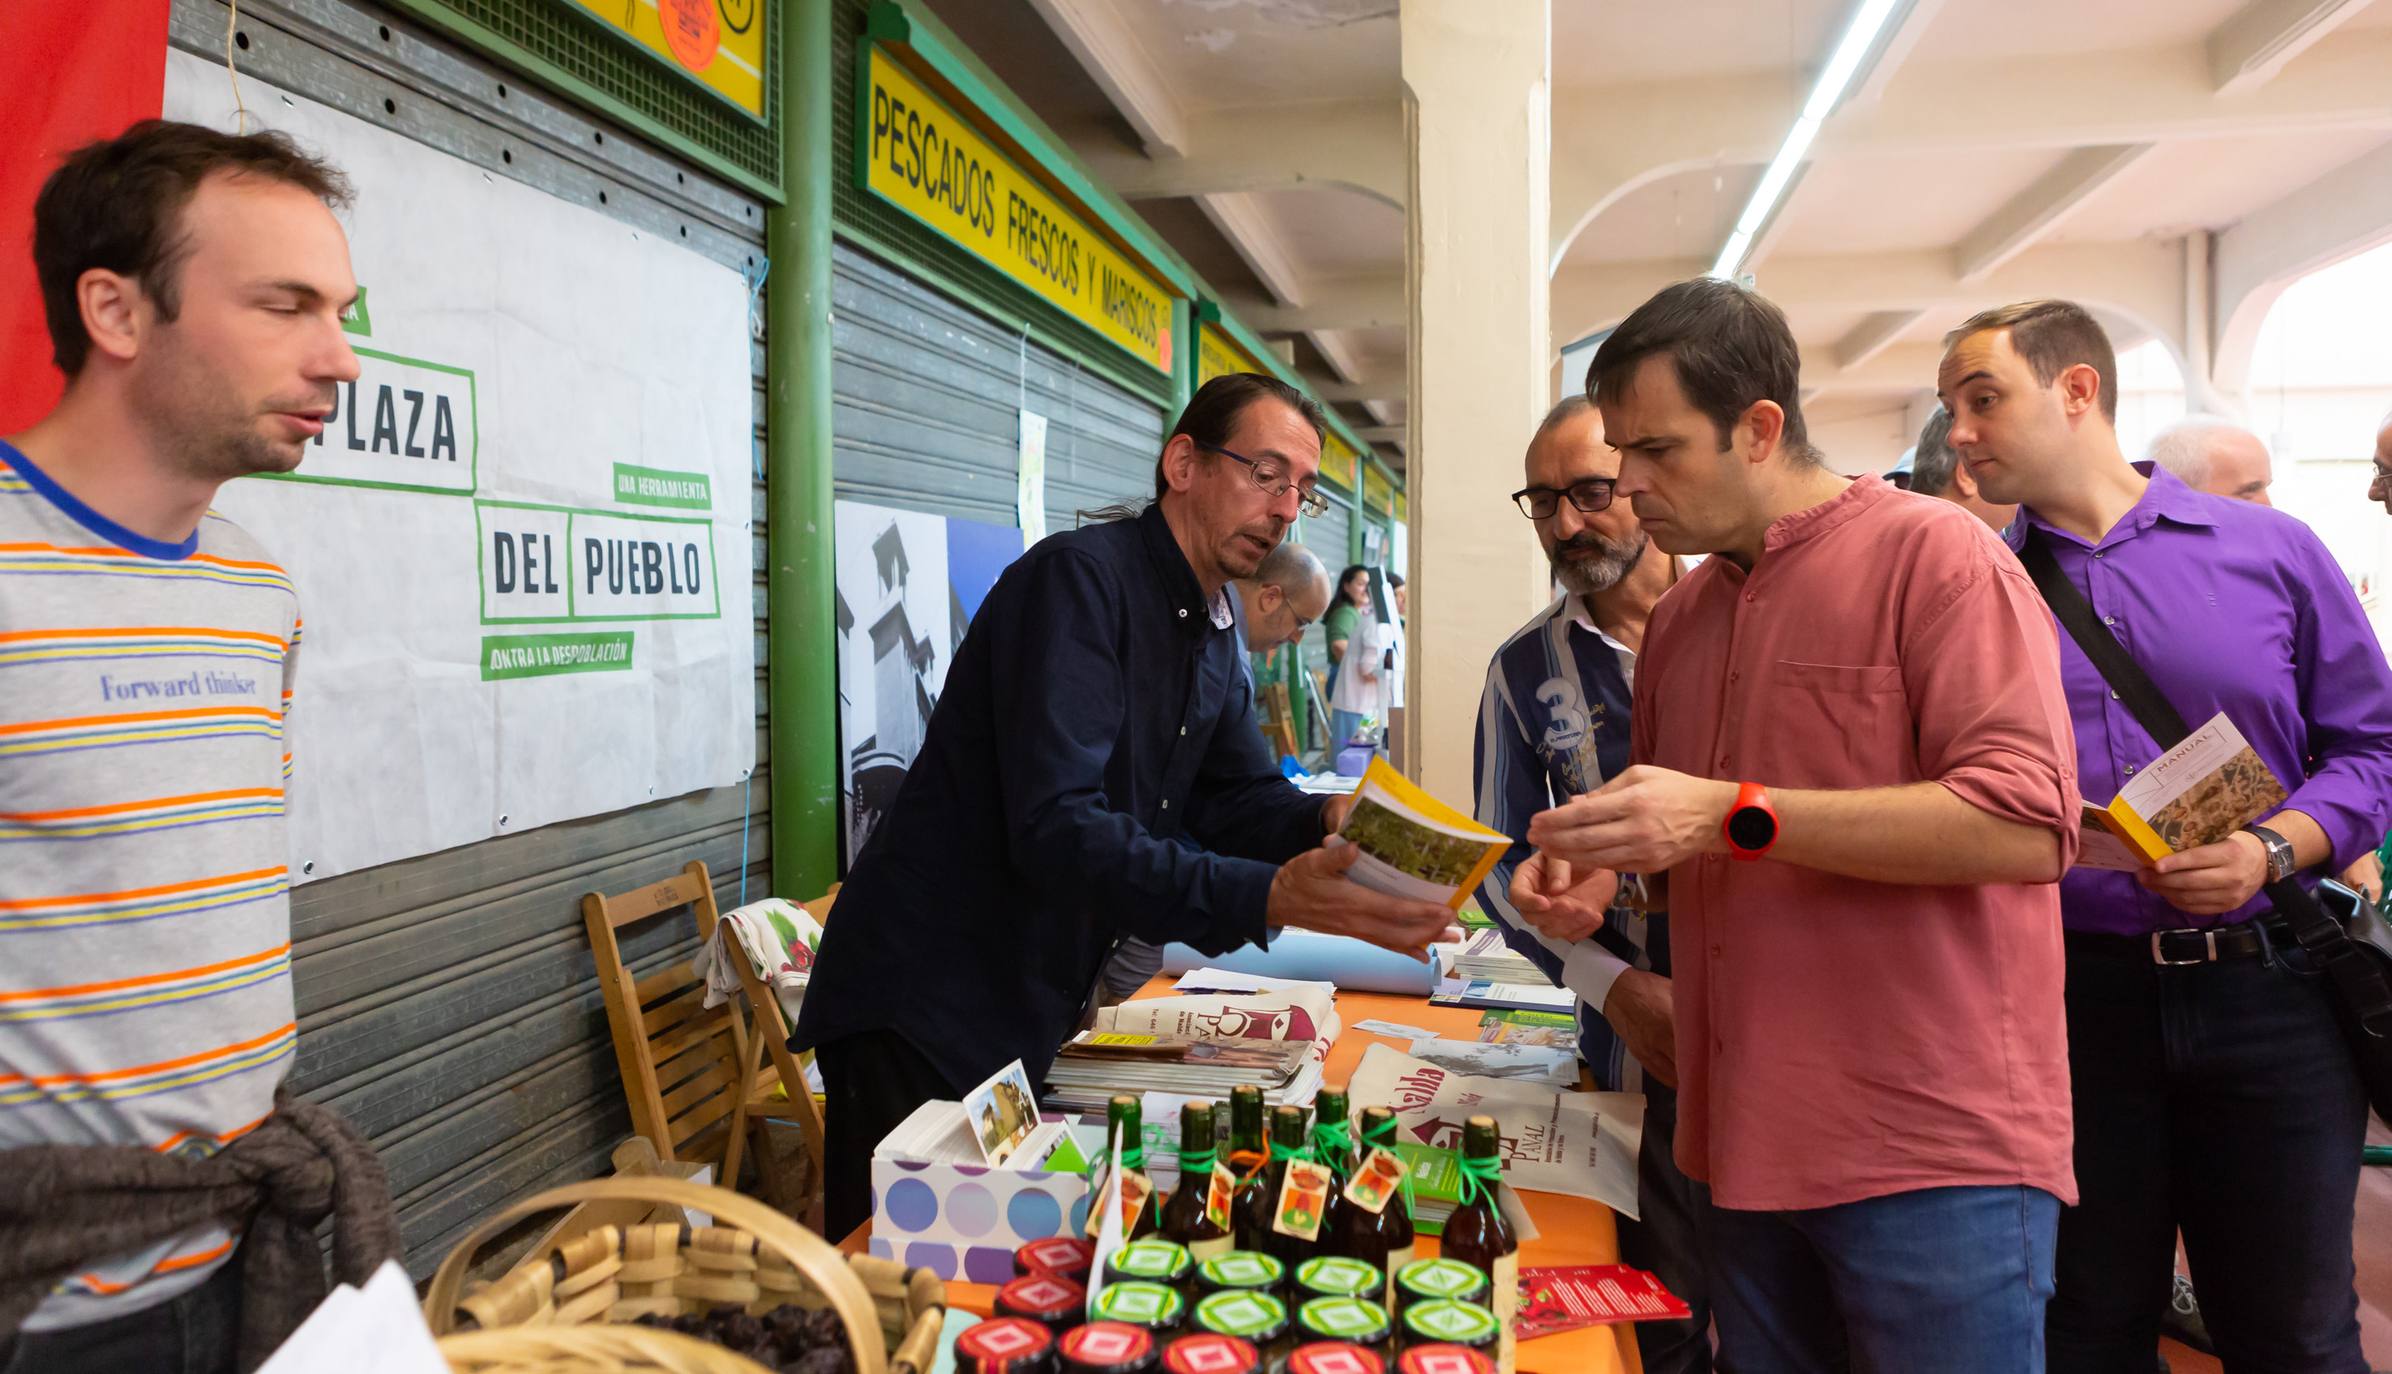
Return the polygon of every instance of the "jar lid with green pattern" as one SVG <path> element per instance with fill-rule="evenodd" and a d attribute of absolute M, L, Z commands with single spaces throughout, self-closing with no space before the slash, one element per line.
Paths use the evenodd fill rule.
<path fill-rule="evenodd" d="M 1297 1271 L 1297 1284 L 1305 1293 L 1316 1296 L 1356 1296 L 1381 1292 L 1385 1283 L 1385 1273 L 1374 1265 L 1349 1257 L 1321 1256 L 1302 1262 Z"/>
<path fill-rule="evenodd" d="M 1251 1290 L 1233 1289 L 1215 1293 L 1199 1300 L 1196 1306 L 1194 1322 L 1198 1329 L 1238 1337 L 1261 1344 L 1275 1340 L 1287 1331 L 1288 1321 L 1286 1306 L 1270 1294 Z"/>
<path fill-rule="evenodd" d="M 1231 1251 L 1202 1262 L 1198 1267 L 1199 1286 L 1211 1291 L 1276 1289 L 1284 1281 L 1285 1268 L 1275 1257 L 1256 1251 Z"/>
<path fill-rule="evenodd" d="M 1391 1333 L 1391 1324 L 1385 1309 L 1377 1302 L 1349 1296 L 1315 1298 L 1303 1304 L 1298 1315 L 1298 1328 L 1304 1339 L 1340 1341 L 1367 1346 L 1381 1345 Z"/>
<path fill-rule="evenodd" d="M 1107 1285 L 1098 1295 L 1095 1306 L 1095 1319 L 1121 1322 L 1152 1331 L 1170 1330 L 1179 1326 L 1184 1316 L 1185 1302 L 1178 1292 L 1165 1285 L 1143 1281 L 1123 1281 Z"/>
<path fill-rule="evenodd" d="M 1400 1268 L 1395 1281 L 1400 1300 L 1405 1304 L 1426 1299 L 1479 1300 L 1487 1294 L 1492 1285 L 1484 1271 L 1457 1260 L 1437 1258 L 1412 1261 Z"/>
<path fill-rule="evenodd" d="M 1184 1284 L 1192 1268 L 1192 1260 L 1186 1247 L 1167 1239 L 1148 1238 L 1131 1242 L 1123 1246 L 1108 1259 L 1106 1266 L 1106 1281 L 1138 1280 L 1175 1285 Z"/>
<path fill-rule="evenodd" d="M 1405 1310 L 1402 1320 L 1408 1343 L 1445 1343 L 1476 1349 L 1492 1346 L 1499 1342 L 1501 1323 L 1493 1312 L 1480 1304 L 1446 1299 L 1433 1299 L 1417 1303 Z"/>

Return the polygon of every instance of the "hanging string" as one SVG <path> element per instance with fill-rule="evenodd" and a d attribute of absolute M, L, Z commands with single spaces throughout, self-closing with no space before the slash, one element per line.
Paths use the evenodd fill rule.
<path fill-rule="evenodd" d="M 1374 1127 L 1365 1127 L 1360 1139 L 1364 1145 L 1387 1150 L 1391 1154 L 1395 1153 L 1394 1142 L 1396 1119 L 1391 1115 Z M 1400 1182 L 1407 1220 L 1416 1214 L 1414 1172 L 1407 1169 Z"/>
<path fill-rule="evenodd" d="M 236 33 L 238 21 L 238 0 L 229 0 L 224 46 L 224 58 L 236 107 L 236 134 L 247 134 L 248 113 L 241 91 L 234 56 Z"/>
<path fill-rule="evenodd" d="M 1317 1122 L 1312 1130 L 1311 1143 L 1318 1158 L 1326 1162 L 1335 1176 L 1342 1180 L 1351 1177 L 1354 1152 L 1354 1144 L 1350 1119 L 1341 1119 L 1334 1122 Z"/>
<path fill-rule="evenodd" d="M 1461 1181 L 1459 1203 L 1464 1206 L 1471 1205 L 1483 1193 L 1490 1203 L 1494 1203 L 1496 1197 L 1495 1188 L 1500 1181 L 1501 1167 L 1499 1159 L 1492 1157 L 1476 1158 L 1464 1156 L 1459 1159 Z"/>

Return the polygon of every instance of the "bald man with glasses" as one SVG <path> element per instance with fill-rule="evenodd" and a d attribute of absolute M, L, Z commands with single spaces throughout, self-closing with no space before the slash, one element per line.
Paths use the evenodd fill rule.
<path fill-rule="evenodd" d="M 1513 947 L 1578 996 L 1579 1049 L 1600 1089 L 1646 1093 L 1645 1143 L 1640 1155 L 1639 1218 L 1617 1224 L 1622 1260 L 1656 1273 L 1694 1309 L 1690 1321 L 1638 1323 L 1639 1355 L 1647 1374 L 1701 1374 L 1712 1367 L 1707 1332 L 1710 1308 L 1696 1237 L 1697 1189 L 1676 1165 L 1671 1147 L 1676 1115 L 1673 1014 L 1666 913 L 1642 913 L 1615 899 L 1616 882 L 1606 871 L 1575 887 L 1566 868 L 1531 853 L 1525 835 L 1533 815 L 1597 788 L 1630 765 L 1629 709 L 1636 664 L 1652 608 L 1682 573 L 1679 562 L 1650 542 L 1627 502 L 1614 500 L 1620 457 L 1605 444 L 1601 414 L 1582 396 L 1555 406 L 1528 447 L 1525 485 L 1511 499 L 1533 524 L 1562 594 L 1499 649 L 1489 670 L 1476 736 L 1476 818 L 1516 841 L 1481 888 L 1481 901 Z"/>

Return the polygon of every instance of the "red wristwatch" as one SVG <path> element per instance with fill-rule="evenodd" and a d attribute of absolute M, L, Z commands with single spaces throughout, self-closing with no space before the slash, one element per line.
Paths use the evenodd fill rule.
<path fill-rule="evenodd" d="M 1778 838 L 1778 822 L 1766 788 L 1755 782 L 1740 783 L 1738 794 L 1723 823 L 1722 832 L 1733 858 L 1740 861 L 1756 861 L 1769 851 Z"/>

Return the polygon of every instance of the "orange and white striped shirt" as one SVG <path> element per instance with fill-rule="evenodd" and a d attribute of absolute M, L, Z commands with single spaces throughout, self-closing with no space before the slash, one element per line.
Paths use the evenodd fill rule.
<path fill-rule="evenodd" d="M 144 1145 L 161 1151 L 211 1153 L 265 1119 L 295 1051 L 284 795 L 290 766 L 284 733 L 301 627 L 292 581 L 242 529 L 213 513 L 180 545 L 145 539 L 95 513 L 12 447 L 0 441 L 0 1150 L 36 1144 Z M 32 1330 L 77 1326 L 155 1304 L 196 1286 L 232 1251 L 237 1237 L 211 1224 L 134 1254 L 101 1257 L 57 1287 L 24 1325 Z"/>

